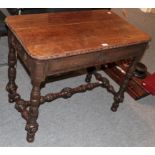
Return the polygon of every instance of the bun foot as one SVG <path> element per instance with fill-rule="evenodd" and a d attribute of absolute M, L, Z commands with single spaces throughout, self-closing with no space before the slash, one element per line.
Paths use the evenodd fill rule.
<path fill-rule="evenodd" d="M 92 75 L 88 74 L 87 75 L 85 79 L 85 82 L 90 83 L 91 81 Z"/>
<path fill-rule="evenodd" d="M 112 106 L 111 109 L 111 111 L 116 112 L 118 108 L 118 106 Z"/>
<path fill-rule="evenodd" d="M 34 142 L 34 135 L 28 134 L 27 135 L 27 141 L 30 143 Z"/>

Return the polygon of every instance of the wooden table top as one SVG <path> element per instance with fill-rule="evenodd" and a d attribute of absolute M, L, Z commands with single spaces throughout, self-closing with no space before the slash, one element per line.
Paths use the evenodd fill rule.
<path fill-rule="evenodd" d="M 110 11 L 106 10 L 94 10 L 92 11 L 78 11 L 74 12 L 52 13 L 26 15 L 10 16 L 6 18 L 6 23 L 9 28 L 15 35 L 30 56 L 36 59 L 42 60 L 51 59 L 87 53 L 106 49 L 138 44 L 150 41 L 150 36 L 135 27 L 114 13 Z"/>

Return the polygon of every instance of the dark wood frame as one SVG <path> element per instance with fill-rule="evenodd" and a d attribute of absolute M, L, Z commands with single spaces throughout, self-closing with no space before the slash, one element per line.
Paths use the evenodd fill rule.
<path fill-rule="evenodd" d="M 133 74 L 136 65 L 139 61 L 143 54 L 146 48 L 148 43 L 146 42 L 133 45 L 118 47 L 112 49 L 100 50 L 89 53 L 82 54 L 61 58 L 54 59 L 42 60 L 35 59 L 29 56 L 21 44 L 13 33 L 9 29 L 8 31 L 9 53 L 8 58 L 8 62 L 9 66 L 8 73 L 9 81 L 6 88 L 9 94 L 9 102 L 15 102 L 15 108 L 20 112 L 22 116 L 27 122 L 25 129 L 27 130 L 27 138 L 28 142 L 33 142 L 35 134 L 38 129 L 38 125 L 37 121 L 39 110 L 40 105 L 46 102 L 50 102 L 56 99 L 61 97 L 63 98 L 67 98 L 71 97 L 74 93 L 84 92 L 100 86 L 105 88 L 114 95 L 114 101 L 111 108 L 112 111 L 115 112 L 119 106 L 119 103 L 123 102 L 124 97 L 124 93 L 126 89 L 127 85 Z M 88 75 L 86 76 L 86 80 L 87 84 L 82 85 L 75 88 L 64 88 L 61 92 L 48 94 L 45 96 L 41 96 L 40 89 L 41 83 L 44 82 L 46 77 L 54 74 L 67 72 L 76 70 L 82 68 L 88 68 Z M 91 67 L 95 65 L 102 65 L 111 62 L 117 61 L 121 59 L 127 59 L 131 58 L 132 60 L 128 70 L 125 78 L 118 92 L 114 90 L 113 86 L 110 85 L 109 80 L 103 77 L 92 68 Z M 32 89 L 31 94 L 30 101 L 23 100 L 17 92 L 17 86 L 15 82 L 16 76 L 16 69 L 17 55 L 21 60 L 24 64 L 30 73 L 30 75 L 32 82 Z M 98 81 L 94 83 L 91 83 L 91 78 L 93 74 Z M 71 63 L 76 61 L 77 63 Z M 72 64 L 72 69 L 70 66 Z"/>

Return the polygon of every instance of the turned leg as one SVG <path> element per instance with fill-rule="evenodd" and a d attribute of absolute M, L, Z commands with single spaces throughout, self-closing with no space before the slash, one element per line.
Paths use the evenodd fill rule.
<path fill-rule="evenodd" d="M 95 73 L 96 68 L 94 67 L 89 67 L 91 68 L 87 68 L 87 74 L 85 80 L 88 84 L 89 83 L 91 82 L 92 75 L 94 71 Z"/>
<path fill-rule="evenodd" d="M 26 131 L 27 129 L 27 140 L 28 142 L 32 142 L 34 141 L 35 133 L 37 132 L 38 128 L 37 117 L 38 119 L 39 108 L 41 95 L 40 90 L 40 86 L 41 82 L 35 81 L 36 80 L 32 81 L 33 88 L 32 88 L 30 100 L 30 104 L 28 118 L 27 123 L 25 129 Z"/>
<path fill-rule="evenodd" d="M 141 57 L 135 57 L 137 58 L 133 58 L 128 69 L 124 80 L 121 86 L 120 87 L 119 91 L 114 95 L 114 102 L 111 108 L 112 111 L 115 112 L 116 112 L 118 107 L 119 107 L 119 103 L 122 103 L 124 99 L 124 93 L 128 85 L 129 80 L 132 78 L 136 65 L 138 62 L 140 58 Z"/>
<path fill-rule="evenodd" d="M 16 67 L 17 59 L 16 52 L 13 46 L 10 44 L 9 47 L 8 63 L 9 66 L 8 71 L 8 75 L 9 81 L 6 87 L 6 91 L 7 90 L 9 94 L 8 95 L 10 104 L 11 102 L 12 104 L 15 100 L 16 93 L 17 87 L 16 83 L 15 85 L 16 73 Z"/>

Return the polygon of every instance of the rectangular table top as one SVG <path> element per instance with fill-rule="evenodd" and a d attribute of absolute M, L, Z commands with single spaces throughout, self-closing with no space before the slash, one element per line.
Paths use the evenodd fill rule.
<path fill-rule="evenodd" d="M 90 10 L 88 11 L 62 12 L 63 13 L 48 13 L 40 14 L 26 15 L 10 16 L 6 18 L 6 23 L 9 28 L 14 34 L 20 42 L 30 56 L 36 59 L 42 60 L 59 58 L 98 51 L 106 49 L 115 48 L 125 46 L 138 44 L 147 42 L 150 40 L 150 36 L 143 32 L 114 13 L 108 10 Z"/>

